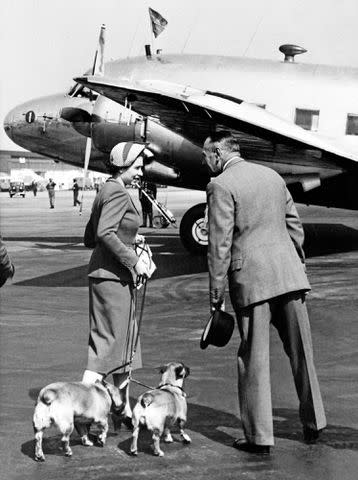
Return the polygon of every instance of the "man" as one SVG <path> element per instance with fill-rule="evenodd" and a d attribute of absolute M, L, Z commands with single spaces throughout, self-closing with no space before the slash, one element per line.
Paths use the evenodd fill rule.
<path fill-rule="evenodd" d="M 78 199 L 79 191 L 79 187 L 78 183 L 76 179 L 73 179 L 73 188 L 72 186 L 73 194 L 73 206 L 76 207 L 77 205 L 81 205 L 81 203 Z"/>
<path fill-rule="evenodd" d="M 32 188 L 34 197 L 38 196 L 37 195 L 37 183 L 34 179 L 32 182 Z"/>
<path fill-rule="evenodd" d="M 153 207 L 151 202 L 143 192 L 139 188 L 139 199 L 141 204 L 142 210 L 143 223 L 141 227 L 147 227 L 147 216 L 149 221 L 149 227 L 152 228 L 153 226 Z M 157 189 L 156 184 L 149 182 L 142 182 L 141 186 L 146 192 L 150 196 L 155 199 L 157 195 Z"/>
<path fill-rule="evenodd" d="M 46 190 L 47 188 L 50 204 L 50 208 L 52 209 L 54 208 L 55 198 L 55 189 L 56 183 L 50 178 L 49 177 L 49 181 L 47 185 L 46 186 Z"/>
<path fill-rule="evenodd" d="M 208 247 L 208 260 L 211 309 L 221 309 L 223 304 L 226 279 L 228 279 L 230 298 L 236 314 L 241 340 L 238 352 L 238 380 L 241 418 L 245 438 L 234 441 L 234 447 L 245 452 L 268 455 L 274 443 L 269 362 L 269 328 L 271 322 L 278 331 L 285 351 L 289 357 L 300 405 L 299 410 L 305 441 L 314 444 L 321 430 L 327 425 L 313 360 L 310 326 L 305 303 L 305 292 L 311 289 L 305 273 L 303 245 L 304 234 L 295 206 L 282 178 L 272 169 L 245 161 L 241 156 L 238 142 L 227 132 L 220 132 L 206 139 L 203 151 L 205 162 L 213 176 L 219 175 L 207 185 L 209 242 Z"/>
<path fill-rule="evenodd" d="M 13 277 L 15 270 L 14 264 L 12 262 L 9 256 L 5 245 L 0 236 L 0 288 L 4 285 L 7 280 L 8 279 Z"/>

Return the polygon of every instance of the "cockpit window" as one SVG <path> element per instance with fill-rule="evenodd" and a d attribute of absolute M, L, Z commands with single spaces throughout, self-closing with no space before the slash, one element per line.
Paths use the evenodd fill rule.
<path fill-rule="evenodd" d="M 70 90 L 67 94 L 71 97 L 86 98 L 93 100 L 97 99 L 98 95 L 97 93 L 82 85 L 78 83 L 76 83 Z"/>

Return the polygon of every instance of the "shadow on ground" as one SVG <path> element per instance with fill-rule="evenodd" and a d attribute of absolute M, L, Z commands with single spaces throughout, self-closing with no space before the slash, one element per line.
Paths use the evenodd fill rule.
<path fill-rule="evenodd" d="M 304 224 L 305 238 L 305 242 L 304 247 L 307 257 L 311 257 L 358 250 L 358 230 L 346 226 L 342 224 L 310 224 Z"/>
<path fill-rule="evenodd" d="M 149 244 L 154 244 L 152 250 L 157 269 L 152 278 L 153 280 L 162 278 L 206 272 L 207 268 L 206 257 L 190 255 L 183 247 L 178 235 L 165 236 L 161 233 L 154 232 L 148 235 Z M 305 250 L 307 257 L 311 257 L 358 250 L 358 230 L 339 224 L 305 224 Z M 87 287 L 87 264 L 79 267 L 72 268 L 51 274 L 32 278 L 19 282 L 14 282 L 14 285 L 25 286 L 50 287 Z M 52 248 L 56 250 L 66 250 L 87 249 L 82 245 L 76 244 L 83 240 L 79 237 L 73 237 L 73 244 L 69 243 L 69 239 L 63 244 L 64 239 L 60 237 L 50 237 L 41 239 L 37 237 L 35 248 L 42 249 Z M 24 237 L 21 241 L 30 241 L 36 237 Z M 59 245 L 48 245 L 48 242 L 59 243 Z M 160 246 L 154 245 L 160 240 Z M 17 237 L 12 237 L 7 240 L 13 240 Z M 169 251 L 169 255 L 163 254 Z"/>
<path fill-rule="evenodd" d="M 226 446 L 231 446 L 235 438 L 224 430 L 230 431 L 241 427 L 240 423 L 235 415 L 209 407 L 188 402 L 188 430 L 195 431 L 212 442 L 216 442 Z M 297 410 L 285 408 L 277 408 L 273 410 L 274 422 L 274 437 L 303 443 L 302 427 Z M 329 424 L 321 435 L 318 443 L 339 450 L 358 450 L 358 430 L 349 427 Z M 60 438 L 58 433 L 48 438 L 45 434 L 44 447 L 44 453 L 55 455 L 63 454 L 59 450 Z M 151 444 L 151 436 L 149 432 L 142 432 L 139 437 L 139 451 L 152 455 Z M 33 458 L 34 441 L 30 440 L 24 443 L 21 448 L 23 454 Z M 127 454 L 130 450 L 130 437 L 118 443 L 118 448 Z M 29 389 L 29 398 L 36 399 L 41 387 Z M 71 445 L 77 445 L 81 443 L 78 435 L 74 432 L 71 438 Z M 177 429 L 173 429 L 175 441 L 179 439 Z M 108 436 L 115 436 L 112 427 Z M 131 405 L 135 405 L 135 399 L 131 397 Z"/>

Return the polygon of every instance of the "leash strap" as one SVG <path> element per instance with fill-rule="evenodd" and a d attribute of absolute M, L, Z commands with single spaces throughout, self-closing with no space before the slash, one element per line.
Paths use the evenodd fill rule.
<path fill-rule="evenodd" d="M 132 370 L 133 362 L 137 348 L 139 339 L 139 336 L 143 318 L 145 298 L 146 294 L 147 284 L 147 279 L 145 279 L 143 284 L 143 288 L 140 311 L 137 328 L 136 330 L 136 314 L 137 312 L 138 294 L 137 290 L 134 286 L 133 291 L 131 298 L 131 306 L 129 316 L 129 324 L 127 334 L 127 342 L 131 337 L 131 344 L 129 361 L 114 368 L 103 375 L 103 380 L 107 378 L 111 374 L 125 367 L 129 366 L 128 375 L 128 381 L 134 381 L 132 378 Z M 137 329 L 136 336 L 135 333 Z"/>
<path fill-rule="evenodd" d="M 147 286 L 147 279 L 144 280 L 143 289 L 139 317 L 137 325 L 137 332 L 136 337 L 133 343 L 136 326 L 136 317 L 137 309 L 138 293 L 136 287 L 134 290 L 134 311 L 132 319 L 133 328 L 132 335 L 132 345 L 128 376 L 129 382 L 132 378 L 132 370 L 133 362 L 136 352 L 138 344 L 140 331 L 142 323 L 144 310 L 144 306 L 146 294 Z"/>

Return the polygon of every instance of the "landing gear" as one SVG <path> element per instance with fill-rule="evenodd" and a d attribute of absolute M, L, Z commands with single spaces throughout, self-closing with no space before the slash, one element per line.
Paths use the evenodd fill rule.
<path fill-rule="evenodd" d="M 153 217 L 153 227 L 156 229 L 166 228 L 169 226 L 169 222 L 166 220 L 164 216 L 160 215 L 157 215 Z"/>
<path fill-rule="evenodd" d="M 206 255 L 207 252 L 208 238 L 206 217 L 205 213 L 206 209 L 206 203 L 202 203 L 194 206 L 185 213 L 181 221 L 179 231 L 181 240 L 185 248 L 191 253 L 195 255 Z"/>

